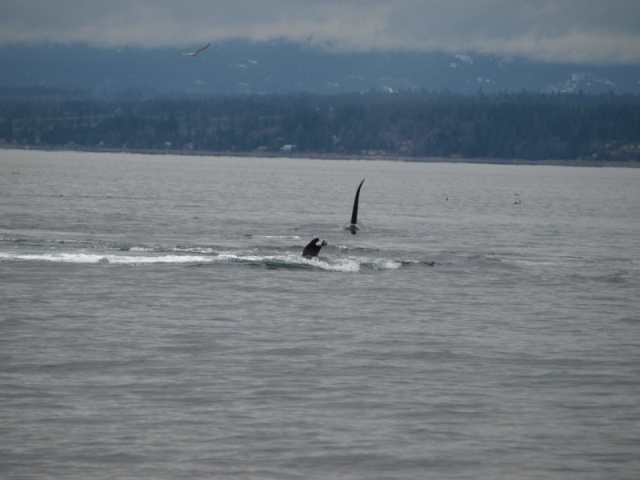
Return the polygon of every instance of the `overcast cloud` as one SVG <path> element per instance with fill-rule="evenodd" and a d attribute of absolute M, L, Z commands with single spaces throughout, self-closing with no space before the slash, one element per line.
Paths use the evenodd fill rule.
<path fill-rule="evenodd" d="M 304 42 L 338 50 L 442 50 L 453 52 L 477 51 L 507 55 L 520 55 L 540 60 L 598 63 L 640 63 L 640 0 L 291 0 L 115 0 L 103 1 L 81 0 L 3 0 L 0 4 L 0 43 L 25 42 L 86 42 L 93 45 L 110 47 L 131 46 L 181 48 L 205 43 L 236 39 L 263 41 L 282 39 Z"/>

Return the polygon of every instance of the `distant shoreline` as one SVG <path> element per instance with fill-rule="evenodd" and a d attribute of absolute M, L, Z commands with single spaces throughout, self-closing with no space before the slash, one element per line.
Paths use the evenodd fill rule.
<path fill-rule="evenodd" d="M 203 157 L 236 157 L 267 158 L 286 158 L 326 160 L 363 161 L 369 160 L 402 162 L 413 163 L 447 163 L 470 164 L 513 165 L 531 165 L 593 167 L 640 168 L 640 163 L 634 160 L 624 161 L 604 161 L 580 159 L 566 160 L 552 159 L 540 160 L 485 158 L 443 157 L 412 157 L 396 155 L 371 154 L 353 155 L 328 153 L 294 152 L 290 153 L 278 152 L 256 152 L 185 150 L 155 149 L 102 148 L 40 146 L 28 145 L 24 146 L 0 144 L 0 150 L 67 152 L 107 153 L 120 153 L 154 155 L 165 155 Z"/>

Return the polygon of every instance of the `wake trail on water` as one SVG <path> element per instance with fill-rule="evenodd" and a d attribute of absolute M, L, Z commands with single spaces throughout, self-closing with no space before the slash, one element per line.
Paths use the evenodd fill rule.
<path fill-rule="evenodd" d="M 231 266 L 272 269 L 294 269 L 349 273 L 399 270 L 407 268 L 438 267 L 445 272 L 488 272 L 524 275 L 536 275 L 562 267 L 577 273 L 591 270 L 592 265 L 584 265 L 581 258 L 556 258 L 532 255 L 516 255 L 505 252 L 445 251 L 427 253 L 394 249 L 332 245 L 327 246 L 318 257 L 306 258 L 301 255 L 302 249 L 299 244 L 301 238 L 297 235 L 252 235 L 249 244 L 257 237 L 262 245 L 243 245 L 238 248 L 228 245 L 170 244 L 136 244 L 116 240 L 59 238 L 22 235 L 18 234 L 0 237 L 0 262 L 43 262 L 69 264 L 151 265 L 202 266 Z M 632 271 L 637 269 L 627 266 Z"/>
<path fill-rule="evenodd" d="M 595 281 L 614 284 L 635 282 L 640 273 L 640 265 L 621 264 L 615 268 L 603 270 L 579 257 L 555 257 L 531 255 L 517 255 L 506 252 L 463 252 L 447 251 L 426 253 L 360 247 L 351 249 L 344 246 L 328 246 L 318 257 L 308 258 L 303 257 L 297 243 L 299 239 L 296 235 L 261 236 L 275 241 L 275 245 L 237 248 L 219 245 L 209 246 L 202 245 L 132 244 L 91 239 L 78 240 L 26 237 L 18 236 L 0 238 L 0 262 L 34 262 L 76 265 L 162 266 L 259 268 L 271 270 L 302 270 L 341 273 L 369 273 L 419 268 L 437 267 L 441 274 L 462 274 L 499 275 L 503 278 L 539 277 L 543 281 L 547 281 L 550 274 L 557 278 L 559 272 L 569 278 L 579 277 L 585 281 Z M 289 245 L 277 245 L 284 240 Z"/>
<path fill-rule="evenodd" d="M 162 255 L 138 255 L 83 253 L 32 253 L 0 252 L 0 261 L 49 262 L 75 264 L 109 264 L 120 265 L 183 264 L 191 265 L 220 264 L 236 264 L 252 266 L 261 266 L 272 269 L 283 268 L 308 268 L 324 270 L 332 272 L 359 272 L 363 268 L 378 270 L 394 270 L 403 267 L 402 262 L 387 259 L 373 258 L 339 257 L 335 258 L 325 257 L 307 259 L 298 254 L 284 254 L 274 255 L 254 254 L 238 252 L 223 252 L 207 255 L 190 255 L 186 254 Z"/>
<path fill-rule="evenodd" d="M 402 261 L 386 258 L 382 258 L 378 255 L 370 256 L 334 255 L 330 254 L 312 258 L 305 258 L 293 247 L 264 247 L 245 250 L 205 246 L 171 245 L 131 245 L 102 242 L 57 242 L 38 239 L 5 239 L 5 243 L 13 244 L 13 248 L 0 252 L 0 262 L 45 262 L 69 264 L 154 265 L 234 265 L 275 269 L 313 269 L 331 272 L 356 273 L 364 270 L 395 270 L 405 265 Z M 298 239 L 287 236 L 278 239 Z"/>

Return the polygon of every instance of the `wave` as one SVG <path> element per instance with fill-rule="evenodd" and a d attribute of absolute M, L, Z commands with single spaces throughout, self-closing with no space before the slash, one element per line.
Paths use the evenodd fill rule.
<path fill-rule="evenodd" d="M 298 235 L 255 235 L 247 234 L 246 237 L 264 239 L 285 239 L 302 240 L 302 237 Z"/>
<path fill-rule="evenodd" d="M 235 264 L 273 269 L 299 268 L 304 269 L 317 269 L 331 272 L 358 273 L 361 269 L 380 270 L 393 270 L 401 268 L 405 263 L 391 259 L 358 257 L 338 257 L 324 256 L 308 259 L 294 253 L 272 254 L 237 252 L 232 251 L 224 252 L 214 252 L 210 249 L 198 248 L 175 247 L 174 253 L 158 254 L 158 247 L 135 247 L 127 251 L 103 253 L 69 252 L 34 253 L 0 252 L 0 261 L 50 262 L 76 264 L 110 264 L 123 265 L 180 264 L 200 265 L 213 264 Z M 149 253 L 146 255 L 137 255 L 131 253 Z M 197 252 L 201 254 L 192 254 Z"/>
<path fill-rule="evenodd" d="M 201 256 L 179 255 L 151 256 L 136 256 L 108 254 L 66 253 L 36 253 L 30 254 L 6 252 L 0 252 L 0 260 L 37 261 L 64 263 L 77 263 L 82 264 L 103 263 L 126 264 L 177 263 L 190 263 L 207 261 L 207 257 Z"/>
<path fill-rule="evenodd" d="M 0 236 L 0 262 L 12 261 L 81 264 L 148 265 L 158 264 L 171 265 L 231 265 L 271 269 L 302 269 L 349 273 L 398 270 L 403 269 L 438 267 L 449 269 L 476 271 L 496 270 L 518 274 L 544 274 L 547 270 L 561 268 L 574 272 L 589 268 L 580 257 L 554 257 L 535 255 L 517 255 L 507 252 L 490 252 L 442 250 L 429 253 L 395 248 L 391 249 L 368 246 L 358 246 L 331 244 L 324 248 L 319 257 L 309 259 L 302 257 L 298 235 L 251 235 L 249 239 L 242 238 L 232 241 L 238 245 L 220 244 L 131 243 L 113 238 L 78 238 L 73 236 L 29 235 L 20 233 Z M 624 282 L 624 276 L 606 277 L 607 282 Z M 273 242 L 254 242 L 253 239 L 273 239 Z"/>
<path fill-rule="evenodd" d="M 0 262 L 42 262 L 76 264 L 149 265 L 228 266 L 273 269 L 294 269 L 349 273 L 390 271 L 404 269 L 439 267 L 447 271 L 466 271 L 484 274 L 488 271 L 524 275 L 545 275 L 550 270 L 555 271 L 559 268 L 568 273 L 593 275 L 597 273 L 579 257 L 561 258 L 530 255 L 518 255 L 502 252 L 445 251 L 427 253 L 403 250 L 365 247 L 347 247 L 339 244 L 327 246 L 317 258 L 303 258 L 297 244 L 295 236 L 283 235 L 273 237 L 281 240 L 280 244 L 252 246 L 250 242 L 239 240 L 239 248 L 226 245 L 168 244 L 135 244 L 109 239 L 50 239 L 17 235 L 0 237 Z M 609 283 L 623 283 L 628 279 L 623 273 L 605 277 L 601 281 Z M 636 268 L 628 266 L 627 270 L 635 272 Z"/>
<path fill-rule="evenodd" d="M 249 239 L 235 239 L 236 246 L 221 244 L 132 243 L 116 239 L 76 237 L 68 235 L 57 237 L 48 236 L 19 234 L 0 236 L 0 261 L 44 262 L 78 264 L 153 265 L 153 264 L 201 266 L 216 265 L 231 265 L 271 269 L 302 269 L 349 273 L 399 270 L 407 268 L 427 268 L 436 266 L 460 268 L 479 267 L 516 267 L 530 268 L 528 261 L 539 266 L 541 259 L 522 257 L 511 258 L 505 255 L 490 253 L 443 251 L 430 253 L 409 251 L 401 248 L 391 250 L 384 248 L 330 244 L 321 253 L 319 257 L 308 259 L 300 255 L 299 235 L 251 235 Z M 253 239 L 273 239 L 273 242 L 254 244 Z"/>
<path fill-rule="evenodd" d="M 221 261 L 232 263 L 249 264 L 255 266 L 264 266 L 271 269 L 286 268 L 307 268 L 318 269 L 335 272 L 359 272 L 362 264 L 357 259 L 349 258 L 333 258 L 325 257 L 305 258 L 298 254 L 266 255 L 234 253 L 222 253 L 215 257 Z"/>

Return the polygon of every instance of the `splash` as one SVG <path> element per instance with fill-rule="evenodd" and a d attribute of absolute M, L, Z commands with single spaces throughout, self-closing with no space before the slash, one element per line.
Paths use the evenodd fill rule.
<path fill-rule="evenodd" d="M 272 255 L 251 255 L 235 253 L 221 253 L 216 258 L 227 262 L 248 263 L 266 266 L 270 268 L 285 268 L 295 266 L 303 268 L 313 268 L 335 272 L 356 272 L 360 271 L 360 263 L 352 259 L 346 258 L 329 259 L 316 257 L 309 259 L 305 258 L 298 254 Z"/>

